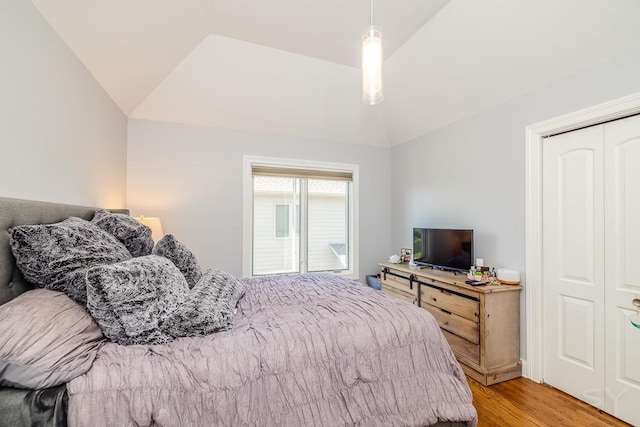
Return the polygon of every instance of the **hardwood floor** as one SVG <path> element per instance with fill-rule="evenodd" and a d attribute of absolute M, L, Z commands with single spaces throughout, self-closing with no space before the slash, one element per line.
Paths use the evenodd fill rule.
<path fill-rule="evenodd" d="M 467 376 L 473 396 L 473 401 L 478 413 L 479 427 L 499 426 L 504 427 L 535 426 L 621 426 L 628 427 L 629 425 L 607 414 L 556 389 L 522 378 L 509 381 L 485 387 Z"/>

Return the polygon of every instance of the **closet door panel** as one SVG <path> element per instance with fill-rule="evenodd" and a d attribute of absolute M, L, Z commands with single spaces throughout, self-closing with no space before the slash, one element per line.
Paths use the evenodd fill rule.
<path fill-rule="evenodd" d="M 640 319 L 633 303 L 634 299 L 640 302 L 640 115 L 605 124 L 604 140 L 605 164 L 605 192 L 606 254 L 605 258 L 606 341 L 606 411 L 634 425 L 640 425 L 640 412 L 637 407 L 640 400 L 640 329 L 634 326 Z"/>
<path fill-rule="evenodd" d="M 602 409 L 604 408 L 604 290 L 603 161 L 603 129 L 601 125 L 547 138 L 543 146 L 543 217 L 544 229 L 543 234 L 544 326 L 545 341 L 544 354 L 544 381 L 576 397 Z"/>

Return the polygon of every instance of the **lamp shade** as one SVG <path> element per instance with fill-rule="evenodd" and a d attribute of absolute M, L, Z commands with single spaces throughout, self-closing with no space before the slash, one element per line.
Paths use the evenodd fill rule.
<path fill-rule="evenodd" d="M 154 217 L 149 217 L 141 216 L 139 217 L 134 217 L 134 219 L 150 228 L 152 232 L 152 238 L 155 243 L 162 238 L 164 234 L 160 218 Z"/>
<path fill-rule="evenodd" d="M 382 35 L 380 31 L 373 26 L 371 26 L 368 31 L 363 34 L 362 41 L 362 102 L 366 104 L 373 105 L 380 103 L 383 99 L 382 88 L 382 60 L 383 56 Z"/>

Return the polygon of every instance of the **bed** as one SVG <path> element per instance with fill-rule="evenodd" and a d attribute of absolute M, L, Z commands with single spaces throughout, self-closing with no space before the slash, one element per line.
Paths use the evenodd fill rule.
<path fill-rule="evenodd" d="M 477 417 L 466 378 L 432 316 L 419 308 L 394 299 L 363 285 L 328 274 L 307 274 L 256 277 L 241 280 L 247 291 L 239 301 L 231 329 L 205 336 L 180 338 L 167 344 L 147 345 L 124 345 L 102 341 L 89 369 L 60 387 L 44 390 L 32 390 L 7 387 L 0 388 L 0 425 L 132 426 L 136 425 L 187 426 L 210 425 L 239 426 L 390 426 L 476 426 Z M 34 288 L 21 276 L 9 246 L 7 229 L 16 225 L 54 223 L 75 215 L 90 221 L 96 208 L 0 198 L 0 305 Z"/>

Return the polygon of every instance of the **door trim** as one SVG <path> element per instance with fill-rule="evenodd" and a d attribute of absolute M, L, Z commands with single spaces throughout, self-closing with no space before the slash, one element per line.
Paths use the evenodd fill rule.
<path fill-rule="evenodd" d="M 526 322 L 526 364 L 523 364 L 523 376 L 540 383 L 543 379 L 543 352 L 542 307 L 542 193 L 542 146 L 543 138 L 551 135 L 605 122 L 640 113 L 640 92 L 625 97 L 525 127 L 525 275 L 526 279 L 525 294 Z"/>

